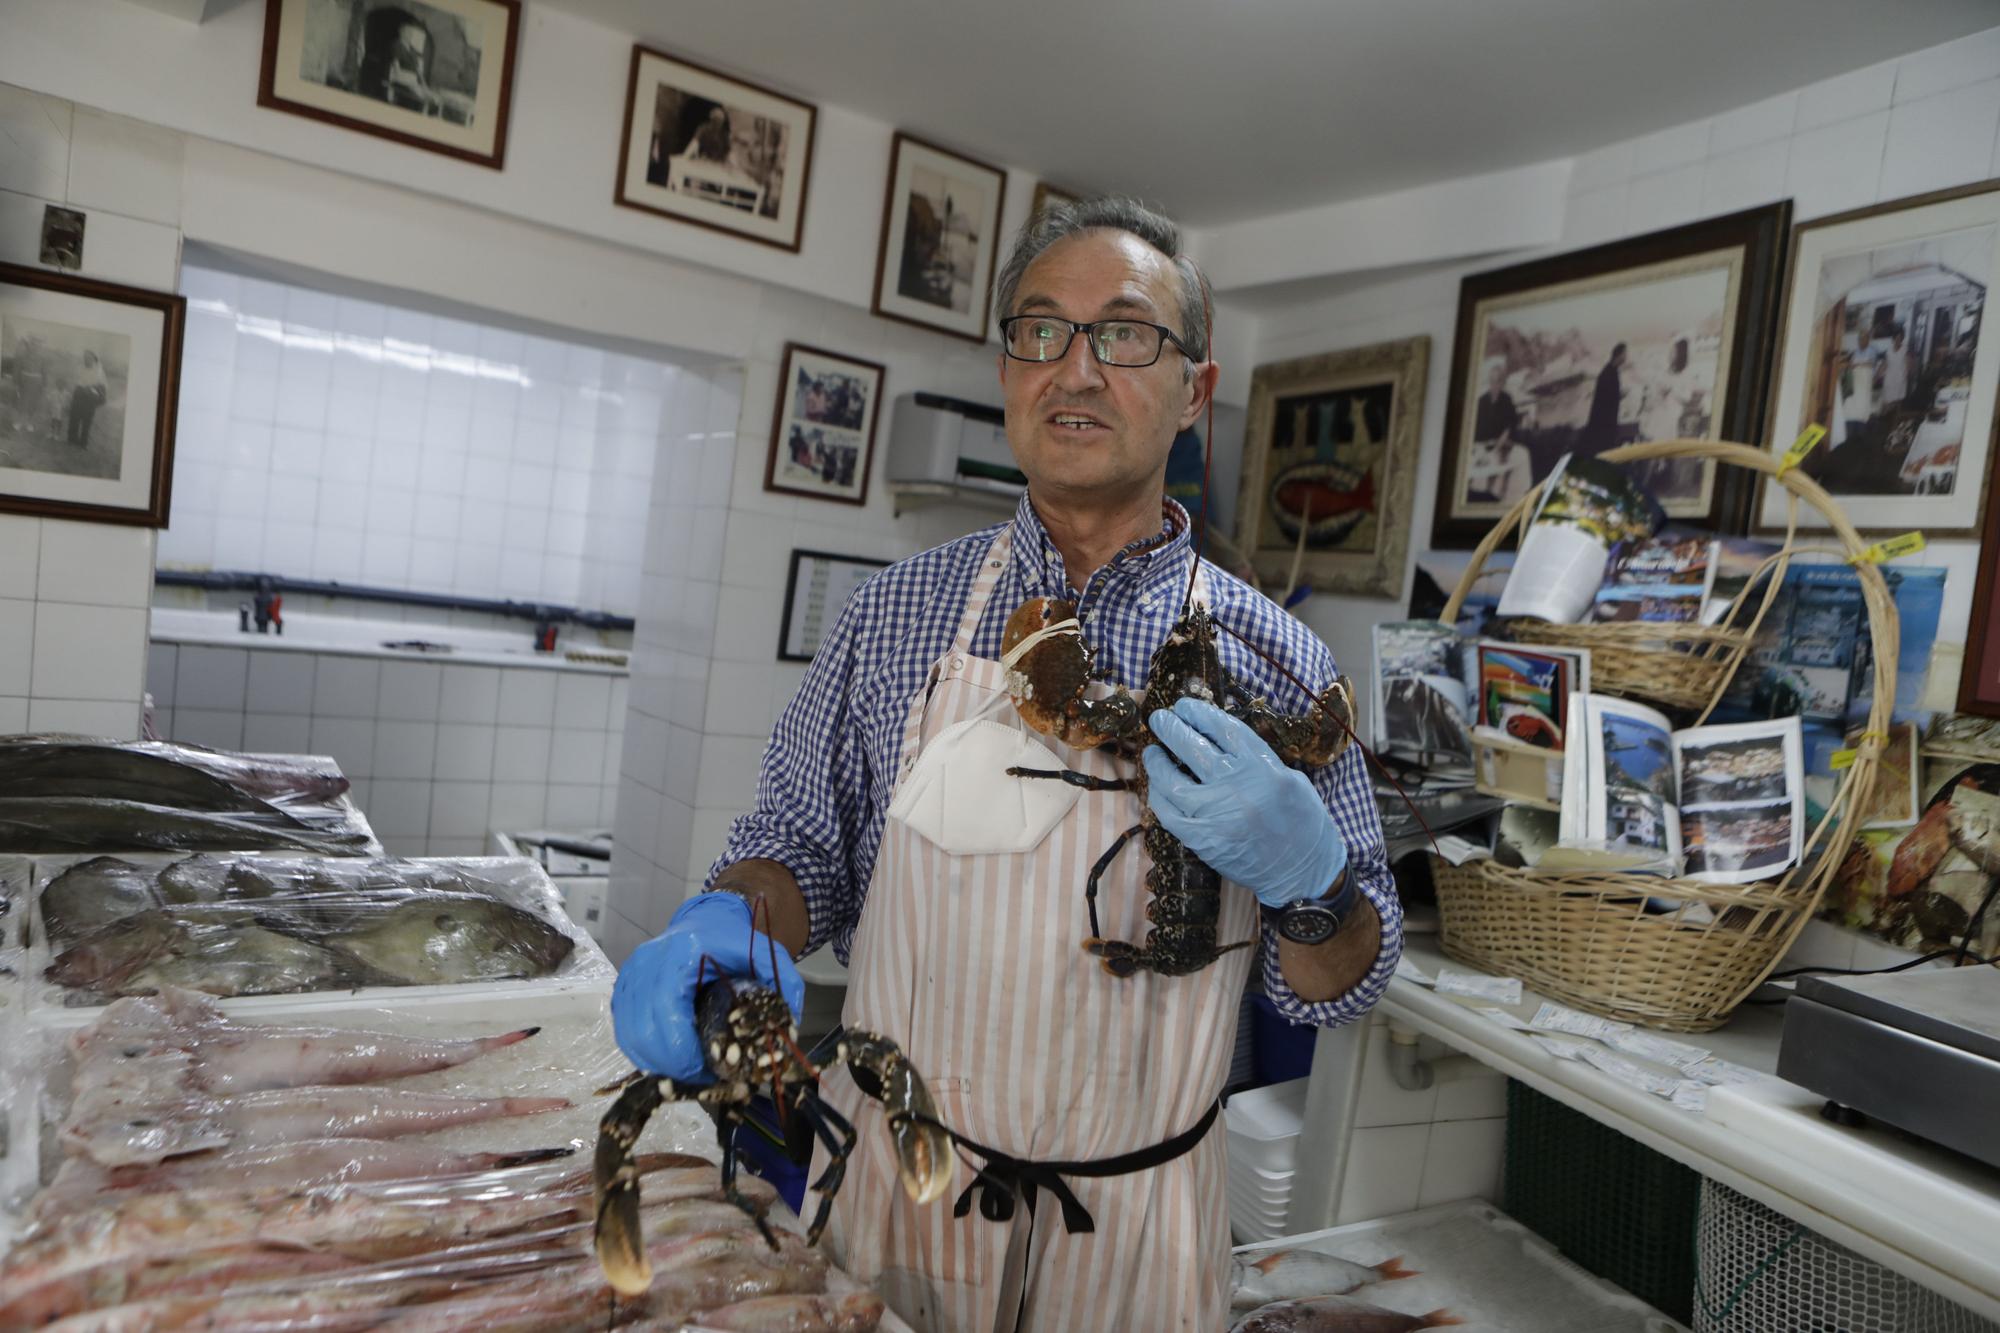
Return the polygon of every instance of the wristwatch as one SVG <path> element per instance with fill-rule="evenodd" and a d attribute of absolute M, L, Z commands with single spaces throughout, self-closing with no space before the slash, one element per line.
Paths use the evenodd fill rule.
<path fill-rule="evenodd" d="M 1347 918 L 1352 915 L 1362 896 L 1352 878 L 1343 873 L 1340 884 L 1328 895 L 1316 899 L 1300 900 L 1288 904 L 1277 913 L 1277 929 L 1282 938 L 1295 943 L 1307 945 L 1322 944 L 1336 935 Z"/>

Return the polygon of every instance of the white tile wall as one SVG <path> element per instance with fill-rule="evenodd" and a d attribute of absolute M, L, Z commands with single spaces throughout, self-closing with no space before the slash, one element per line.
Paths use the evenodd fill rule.
<path fill-rule="evenodd" d="M 0 732 L 34 729 L 74 730 L 125 738 L 139 735 L 154 534 L 149 529 L 0 515 Z M 44 206 L 53 203 L 85 209 L 88 219 L 82 274 L 162 290 L 174 289 L 178 267 L 179 176 L 157 132 L 133 122 L 75 108 L 69 103 L 0 84 L 0 259 L 35 267 Z"/>
<path fill-rule="evenodd" d="M 393 854 L 483 854 L 487 832 L 553 824 L 579 831 L 609 826 L 617 799 L 626 687 L 623 677 L 541 668 L 509 668 L 387 661 L 364 657 L 159 642 L 146 659 L 147 687 L 157 701 L 156 724 L 165 737 L 223 748 L 329 754 L 341 764 L 383 842 Z M 545 701 L 530 725 L 499 726 L 509 697 Z M 580 703 L 558 727 L 553 706 L 565 682 L 585 681 L 567 693 Z M 0 601 L 0 694 L 6 681 L 5 601 Z M 560 768 L 552 762 L 557 754 L 572 756 Z M 536 678 L 515 687 L 513 677 Z"/>
<path fill-rule="evenodd" d="M 663 402 L 680 371 L 662 362 L 190 265 L 181 274 L 190 301 L 178 466 L 217 484 L 190 488 L 158 550 L 163 566 L 268 570 L 283 575 L 578 605 L 630 615 L 637 604 L 644 506 L 660 441 Z"/>

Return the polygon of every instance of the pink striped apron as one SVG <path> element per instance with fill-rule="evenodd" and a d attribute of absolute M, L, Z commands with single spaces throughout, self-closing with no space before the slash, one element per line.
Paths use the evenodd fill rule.
<path fill-rule="evenodd" d="M 1081 792 L 1071 810 L 1032 851 L 954 856 L 890 817 L 857 930 L 844 1021 L 897 1040 L 930 1084 L 944 1123 L 969 1139 L 1031 1161 L 1091 1161 L 1140 1150 L 1188 1131 L 1216 1101 L 1226 1079 L 1238 1007 L 1255 950 L 1236 950 L 1195 976 L 1114 978 L 1079 946 L 1089 932 L 1083 891 L 1092 862 L 1140 817 L 1136 798 L 1128 792 Z M 1210 1333 L 1228 1324 L 1228 1246 L 1224 1134 L 1217 1126 L 1190 1151 L 1161 1167 L 1117 1177 L 1069 1180 L 1096 1229 L 1070 1235 L 1050 1194 L 1005 1222 L 953 1214 L 952 1201 L 974 1173 L 964 1160 L 951 1196 L 919 1209 L 901 1191 L 882 1110 L 841 1069 L 826 1076 L 824 1095 L 854 1122 L 859 1137 L 827 1234 L 834 1256 L 925 1333 L 1004 1333 L 1016 1327 L 1038 1333 L 1187 1329 Z M 899 758 L 899 788 L 932 738 L 956 723 L 977 717 L 1019 728 L 1000 662 L 971 655 L 972 638 L 1011 550 L 1004 529 L 983 560 L 951 647 L 910 709 Z M 1099 916 L 1110 938 L 1144 941 L 1147 857 L 1135 838 L 1100 880 Z M 1220 941 L 1254 939 L 1258 925 L 1253 895 L 1232 886 L 1223 894 Z M 1119 760 L 1041 737 L 1063 766 L 1109 777 L 1122 775 Z M 812 1179 L 826 1166 L 819 1149 Z"/>

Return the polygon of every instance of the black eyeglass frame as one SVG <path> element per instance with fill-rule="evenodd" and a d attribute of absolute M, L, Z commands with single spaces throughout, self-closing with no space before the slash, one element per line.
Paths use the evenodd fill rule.
<path fill-rule="evenodd" d="M 1162 340 L 1153 358 L 1146 363 L 1118 363 L 1105 360 L 1093 338 L 1086 341 L 1097 364 L 1123 369 L 1147 368 L 1157 363 L 1169 342 L 1192 361 L 1197 359 L 1180 338 L 1170 327 L 1148 321 L 1118 317 L 1079 323 L 1051 315 L 1018 314 L 999 321 L 1003 353 L 1008 357 L 1028 364 L 1047 365 L 1065 360 L 1078 332 L 1087 333 L 1104 324 L 1124 324 L 1152 328 L 1162 335 Z M 1011 351 L 1011 330 L 1019 321 L 1032 320 L 1068 325 L 1070 333 L 1060 351 L 1049 358 L 1030 358 L 1017 355 Z"/>

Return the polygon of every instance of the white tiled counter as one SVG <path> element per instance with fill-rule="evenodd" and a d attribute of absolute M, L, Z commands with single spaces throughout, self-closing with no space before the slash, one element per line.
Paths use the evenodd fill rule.
<path fill-rule="evenodd" d="M 405 653 L 316 648 L 310 635 L 218 637 L 205 627 L 177 628 L 171 613 L 158 612 L 146 677 L 161 737 L 223 749 L 331 754 L 354 785 L 354 793 L 389 852 L 404 855 L 480 855 L 490 829 L 607 826 L 615 813 L 628 680 L 623 669 L 503 654 L 453 653 L 451 661 L 411 660 Z M 393 637 L 434 639 L 463 632 L 411 623 L 395 625 Z"/>

